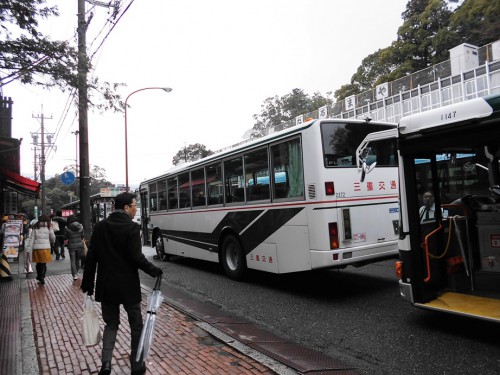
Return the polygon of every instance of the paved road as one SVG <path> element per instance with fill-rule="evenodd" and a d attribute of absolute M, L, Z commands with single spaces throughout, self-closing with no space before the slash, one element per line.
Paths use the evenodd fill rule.
<path fill-rule="evenodd" d="M 174 257 L 173 262 L 157 262 L 152 259 L 154 252 L 150 247 L 143 247 L 146 256 L 165 270 L 163 287 L 179 289 L 202 301 L 210 301 L 226 311 L 246 318 L 283 337 L 323 352 L 332 357 L 351 364 L 366 374 L 423 374 L 467 374 L 500 375 L 500 325 L 415 309 L 400 298 L 393 267 L 393 261 L 387 261 L 356 269 L 350 268 L 340 271 L 331 270 L 283 275 L 275 275 L 252 271 L 244 282 L 234 282 L 223 275 L 216 264 Z M 49 273 L 70 272 L 68 259 L 49 264 Z M 143 282 L 152 288 L 153 281 L 150 277 L 144 277 Z"/>
<path fill-rule="evenodd" d="M 500 326 L 490 323 L 428 312 L 414 308 L 400 298 L 393 268 L 393 261 L 387 261 L 357 269 L 350 268 L 340 271 L 332 270 L 284 275 L 275 275 L 252 271 L 244 282 L 234 282 L 222 275 L 215 264 L 175 257 L 172 262 L 162 262 L 160 266 L 165 269 L 163 286 L 176 288 L 187 292 L 198 299 L 214 303 L 225 310 L 253 321 L 284 337 L 321 351 L 335 358 L 352 364 L 367 374 L 500 374 Z M 145 247 L 144 252 L 150 257 L 154 251 Z"/>

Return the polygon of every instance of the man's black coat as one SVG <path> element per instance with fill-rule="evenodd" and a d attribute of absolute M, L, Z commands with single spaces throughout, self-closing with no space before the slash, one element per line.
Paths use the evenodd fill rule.
<path fill-rule="evenodd" d="M 96 223 L 91 238 L 85 265 L 81 288 L 84 292 L 93 293 L 95 275 L 97 267 L 97 278 L 95 286 L 95 300 L 100 302 L 129 305 L 139 303 L 141 299 L 140 279 L 138 269 L 142 270 L 154 278 L 162 271 L 146 259 L 142 252 L 140 233 L 140 226 L 131 220 L 127 213 L 123 211 L 114 211 L 108 218 Z"/>

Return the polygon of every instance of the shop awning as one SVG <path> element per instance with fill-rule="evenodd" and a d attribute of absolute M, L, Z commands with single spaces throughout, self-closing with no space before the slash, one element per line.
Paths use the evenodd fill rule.
<path fill-rule="evenodd" d="M 37 197 L 40 191 L 41 186 L 38 182 L 22 176 L 12 171 L 0 168 L 0 179 L 3 183 L 4 187 L 8 189 L 16 191 L 24 195 L 35 197 Z"/>

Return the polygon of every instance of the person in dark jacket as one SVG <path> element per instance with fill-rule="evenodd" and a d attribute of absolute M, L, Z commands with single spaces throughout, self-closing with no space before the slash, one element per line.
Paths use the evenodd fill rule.
<path fill-rule="evenodd" d="M 78 280 L 78 272 L 80 264 L 80 258 L 82 257 L 83 245 L 82 241 L 84 237 L 83 226 L 79 223 L 74 215 L 72 215 L 67 218 L 67 224 L 64 230 L 64 240 L 67 241 L 68 252 L 70 257 L 71 271 L 74 280 Z"/>
<path fill-rule="evenodd" d="M 81 290 L 91 296 L 94 292 L 94 281 L 97 267 L 97 278 L 95 284 L 95 300 L 101 303 L 103 319 L 105 323 L 103 336 L 102 365 L 99 375 L 107 375 L 111 373 L 111 362 L 120 320 L 119 315 L 120 303 L 125 307 L 131 331 L 131 351 L 130 356 L 132 375 L 143 375 L 146 371 L 145 361 L 135 361 L 143 324 L 141 309 L 141 291 L 139 275 L 139 269 L 154 277 L 162 276 L 163 271 L 148 261 L 142 253 L 142 248 L 140 236 L 140 226 L 132 220 L 137 210 L 137 203 L 133 193 L 121 193 L 115 197 L 115 211 L 106 218 L 95 225 L 91 238 L 85 264 Z"/>
<path fill-rule="evenodd" d="M 52 221 L 58 223 L 59 230 L 57 230 L 54 232 L 56 236 L 56 241 L 54 245 L 54 251 L 56 255 L 56 260 L 59 260 L 61 256 L 65 260 L 64 239 L 64 230 L 67 223 L 67 219 L 62 216 L 62 210 L 56 211 L 56 216 L 52 217 Z"/>

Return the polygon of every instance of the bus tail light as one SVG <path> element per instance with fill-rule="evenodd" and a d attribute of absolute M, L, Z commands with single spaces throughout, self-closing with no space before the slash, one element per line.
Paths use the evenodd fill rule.
<path fill-rule="evenodd" d="M 330 245 L 330 249 L 338 249 L 339 247 L 338 227 L 336 222 L 332 223 L 329 223 L 329 235 Z"/>
<path fill-rule="evenodd" d="M 397 261 L 395 263 L 395 267 L 396 275 L 400 281 L 401 279 L 402 281 L 403 273 L 403 262 L 401 261 Z"/>
<path fill-rule="evenodd" d="M 334 195 L 335 193 L 334 185 L 333 181 L 328 181 L 330 182 L 325 182 L 325 194 L 328 196 Z"/>

